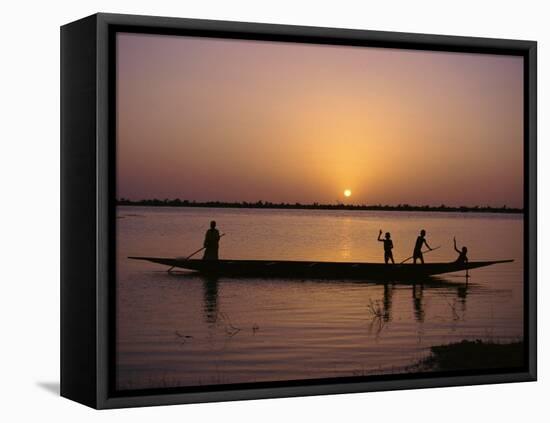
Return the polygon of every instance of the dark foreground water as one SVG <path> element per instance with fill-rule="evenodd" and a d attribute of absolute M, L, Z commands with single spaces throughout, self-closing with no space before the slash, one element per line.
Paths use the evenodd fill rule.
<path fill-rule="evenodd" d="M 467 339 L 521 340 L 523 335 L 523 219 L 522 215 L 343 211 L 262 210 L 119 207 L 117 225 L 117 332 L 116 382 L 118 390 L 320 378 L 405 372 L 408 366 L 425 356 L 429 346 Z M 180 272 L 168 275 L 163 266 L 126 259 L 130 255 L 173 257 L 187 255 L 199 248 L 210 219 L 216 219 L 221 231 L 227 234 L 221 241 L 221 258 L 369 262 L 382 262 L 382 245 L 376 241 L 379 229 L 392 232 L 396 262 L 409 257 L 417 234 L 422 227 L 428 231 L 428 243 L 442 248 L 426 255 L 426 261 L 452 261 L 457 256 L 452 247 L 452 235 L 469 248 L 470 260 L 511 259 L 515 262 L 472 271 L 468 285 L 462 274 L 444 275 L 437 284 L 375 284 L 370 282 L 224 278 L 210 280 Z"/>

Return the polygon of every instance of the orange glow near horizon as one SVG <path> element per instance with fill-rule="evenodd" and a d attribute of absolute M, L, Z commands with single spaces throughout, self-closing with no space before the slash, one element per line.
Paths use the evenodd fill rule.
<path fill-rule="evenodd" d="M 336 203 L 344 188 L 353 192 L 353 203 L 383 204 L 482 205 L 522 207 L 523 191 L 523 61 L 521 57 L 372 48 L 132 34 L 118 34 L 117 99 L 117 196 L 133 199 L 174 198 L 193 200 L 298 202 Z"/>

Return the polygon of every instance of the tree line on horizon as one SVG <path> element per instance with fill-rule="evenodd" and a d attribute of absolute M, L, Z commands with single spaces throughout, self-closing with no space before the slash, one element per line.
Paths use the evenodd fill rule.
<path fill-rule="evenodd" d="M 395 205 L 364 205 L 339 203 L 335 204 L 323 204 L 315 202 L 307 204 L 299 203 L 277 203 L 260 201 L 254 202 L 233 202 L 211 201 L 200 202 L 192 200 L 168 199 L 154 199 L 132 200 L 124 198 L 116 199 L 116 205 L 125 206 L 179 207 L 201 207 L 224 208 L 279 209 L 302 209 L 325 210 L 360 210 L 383 211 L 431 211 L 454 212 L 476 212 L 499 213 L 523 213 L 523 208 L 511 208 L 504 205 L 500 207 L 486 206 L 449 206 L 442 204 L 438 206 L 401 204 Z"/>

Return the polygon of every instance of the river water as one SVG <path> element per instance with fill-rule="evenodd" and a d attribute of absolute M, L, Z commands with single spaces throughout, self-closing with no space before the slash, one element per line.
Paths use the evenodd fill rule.
<path fill-rule="evenodd" d="M 427 354 L 430 346 L 468 339 L 507 341 L 523 340 L 523 216 L 501 214 L 346 211 L 133 207 L 117 207 L 116 389 L 139 389 L 307 379 L 401 373 Z M 457 256 L 452 247 L 452 238 L 456 235 L 459 245 L 468 245 L 470 260 L 515 259 L 513 263 L 501 264 L 472 271 L 467 285 L 463 273 L 443 275 L 435 284 L 378 284 L 367 281 L 347 281 L 219 278 L 210 280 L 183 272 L 167 273 L 165 266 L 130 260 L 126 256 L 174 257 L 187 255 L 200 248 L 210 220 L 217 220 L 220 232 L 227 233 L 220 243 L 220 258 L 360 262 L 383 262 L 382 244 L 376 241 L 379 229 L 391 232 L 396 262 L 410 257 L 419 229 L 426 229 L 429 245 L 442 248 L 425 255 L 426 262 L 453 261 Z"/>

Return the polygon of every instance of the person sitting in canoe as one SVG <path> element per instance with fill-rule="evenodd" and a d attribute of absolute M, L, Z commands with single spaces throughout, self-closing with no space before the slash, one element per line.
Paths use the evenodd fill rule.
<path fill-rule="evenodd" d="M 392 264 L 395 264 L 392 251 L 393 247 L 393 242 L 391 239 L 391 234 L 387 231 L 385 235 L 385 239 L 381 239 L 382 231 L 382 230 L 379 231 L 378 239 L 376 239 L 380 242 L 383 242 L 384 252 L 384 260 L 387 265 L 390 260 L 391 260 Z"/>
<path fill-rule="evenodd" d="M 413 263 L 416 264 L 418 258 L 423 265 L 425 263 L 424 262 L 422 250 L 423 245 L 427 245 L 425 246 L 431 251 L 432 249 L 428 244 L 425 238 L 426 232 L 423 228 L 417 238 L 414 249 L 413 254 Z"/>
<path fill-rule="evenodd" d="M 464 246 L 459 250 L 457 247 L 456 239 L 457 238 L 453 237 L 454 247 L 455 251 L 460 254 L 459 255 L 455 262 L 457 263 L 464 264 L 468 263 L 467 251 L 468 251 L 466 246 Z"/>
<path fill-rule="evenodd" d="M 210 229 L 207 230 L 204 241 L 203 245 L 205 249 L 203 257 L 203 260 L 218 260 L 218 255 L 220 235 L 218 230 L 216 228 L 216 222 L 211 220 L 210 225 Z"/>

